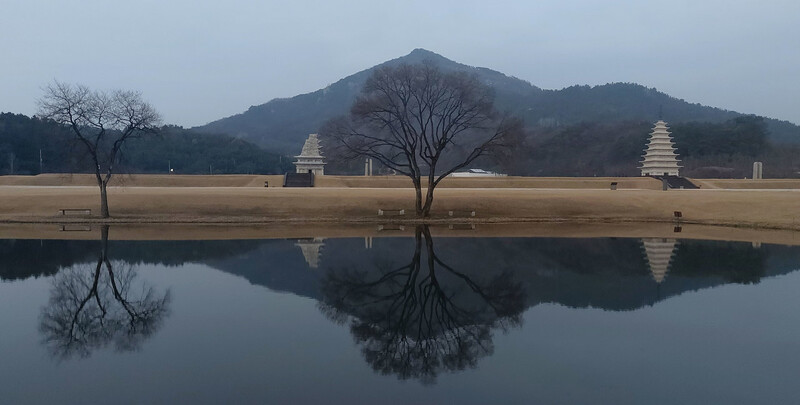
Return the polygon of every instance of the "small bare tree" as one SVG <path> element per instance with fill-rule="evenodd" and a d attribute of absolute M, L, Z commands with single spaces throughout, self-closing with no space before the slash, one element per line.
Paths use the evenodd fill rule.
<path fill-rule="evenodd" d="M 87 86 L 67 84 L 55 81 L 44 88 L 44 94 L 39 100 L 39 110 L 38 115 L 69 127 L 76 139 L 84 146 L 92 162 L 97 182 L 101 195 L 101 215 L 104 219 L 109 217 L 107 186 L 113 175 L 116 163 L 119 159 L 122 147 L 127 140 L 156 132 L 161 120 L 159 115 L 151 105 L 142 100 L 140 92 L 116 90 L 109 93 L 90 90 Z"/>
<path fill-rule="evenodd" d="M 378 68 L 367 81 L 360 95 L 354 103 L 349 116 L 336 118 L 328 122 L 321 131 L 334 155 L 347 159 L 362 157 L 370 157 L 396 172 L 410 177 L 416 190 L 416 211 L 418 216 L 429 217 L 436 186 L 448 175 L 470 164 L 481 156 L 508 151 L 522 139 L 522 121 L 497 112 L 494 107 L 493 92 L 476 77 L 465 72 L 443 72 L 429 62 L 417 65 L 403 65 Z M 423 182 L 426 178 L 426 194 L 423 201 Z"/>

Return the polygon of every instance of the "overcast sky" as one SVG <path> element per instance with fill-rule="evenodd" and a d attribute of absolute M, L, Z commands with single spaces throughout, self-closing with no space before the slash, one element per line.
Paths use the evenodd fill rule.
<path fill-rule="evenodd" d="M 413 48 L 424 48 L 461 63 L 491 68 L 549 90 L 577 84 L 597 85 L 612 82 L 635 82 L 692 102 L 800 123 L 800 0 L 588 1 L 468 1 L 366 1 L 156 0 L 1 0 L 0 5 L 0 111 L 33 115 L 42 86 L 55 79 L 102 89 L 136 89 L 162 113 L 165 122 L 191 127 L 234 114 L 277 97 L 288 97 L 322 88 L 348 75 L 410 52 Z"/>

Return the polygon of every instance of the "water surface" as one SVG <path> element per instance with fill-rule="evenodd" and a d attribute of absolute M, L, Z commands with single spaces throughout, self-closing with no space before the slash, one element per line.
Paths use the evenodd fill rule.
<path fill-rule="evenodd" d="M 488 403 L 735 403 L 794 403 L 800 396 L 794 377 L 800 373 L 800 247 L 697 240 L 607 238 L 434 238 L 422 227 L 415 237 L 281 240 L 150 241 L 0 240 L 0 393 L 3 403 Z"/>

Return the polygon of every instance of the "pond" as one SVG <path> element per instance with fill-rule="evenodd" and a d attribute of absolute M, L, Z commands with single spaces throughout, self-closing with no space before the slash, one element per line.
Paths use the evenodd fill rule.
<path fill-rule="evenodd" d="M 428 227 L 419 227 L 407 237 L 149 241 L 0 239 L 0 403 L 133 403 L 522 403 L 704 404 L 795 403 L 800 396 L 800 303 L 800 247 L 738 242 L 656 238 L 432 237 Z"/>

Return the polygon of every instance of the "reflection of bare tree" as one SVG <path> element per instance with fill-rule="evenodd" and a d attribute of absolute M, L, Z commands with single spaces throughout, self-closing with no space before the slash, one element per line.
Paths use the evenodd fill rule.
<path fill-rule="evenodd" d="M 367 361 L 375 370 L 385 374 L 396 374 L 402 379 L 417 378 L 426 383 L 434 382 L 439 370 L 454 371 L 476 366 L 478 358 L 492 353 L 492 329 L 505 330 L 520 323 L 519 315 L 524 308 L 524 295 L 521 285 L 513 280 L 509 272 L 493 273 L 488 270 L 479 277 L 471 277 L 444 263 L 434 252 L 433 241 L 427 226 L 419 226 L 416 231 L 415 250 L 410 262 L 398 268 L 379 268 L 378 272 L 345 270 L 329 272 L 322 284 L 323 300 L 320 308 L 329 318 L 339 323 L 349 322 L 352 334 L 362 350 Z M 424 239 L 426 252 L 423 269 L 422 243 Z"/>
<path fill-rule="evenodd" d="M 132 265 L 121 262 L 112 262 L 108 256 L 108 225 L 102 228 L 102 247 L 96 266 L 86 265 L 76 265 L 62 270 L 55 276 L 48 305 L 41 311 L 40 328 L 45 343 L 54 357 L 65 359 L 77 354 L 81 357 L 88 357 L 94 349 L 104 347 L 112 342 L 118 351 L 136 350 L 144 340 L 156 331 L 167 314 L 170 297 L 169 290 L 160 296 L 149 286 L 143 283 L 136 286 L 136 272 Z"/>

